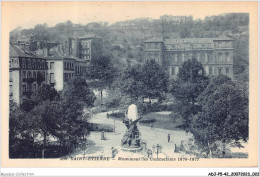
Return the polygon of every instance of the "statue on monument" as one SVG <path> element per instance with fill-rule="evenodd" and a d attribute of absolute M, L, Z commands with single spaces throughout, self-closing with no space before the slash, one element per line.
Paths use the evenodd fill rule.
<path fill-rule="evenodd" d="M 125 148 L 139 148 L 140 146 L 140 135 L 139 131 L 137 127 L 137 122 L 142 118 L 138 118 L 138 115 L 137 106 L 133 104 L 131 104 L 128 108 L 127 118 L 122 122 L 126 125 L 127 129 L 127 130 L 123 137 L 121 141 L 121 146 Z"/>

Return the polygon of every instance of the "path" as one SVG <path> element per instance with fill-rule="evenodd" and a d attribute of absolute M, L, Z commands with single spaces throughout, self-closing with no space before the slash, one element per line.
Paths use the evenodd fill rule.
<path fill-rule="evenodd" d="M 126 127 L 123 123 L 122 120 L 111 118 L 108 119 L 106 116 L 107 112 L 102 112 L 104 113 L 99 113 L 94 115 L 90 121 L 92 123 L 102 124 L 100 123 L 109 124 L 113 126 L 115 121 L 115 132 L 106 132 L 106 140 L 101 140 L 101 132 L 92 132 L 88 138 L 88 147 L 86 151 L 86 156 L 111 156 L 111 148 L 113 147 L 120 150 L 121 139 L 126 131 Z M 147 149 L 152 149 L 152 145 L 156 146 L 158 144 L 162 146 L 162 154 L 159 154 L 159 157 L 165 157 L 166 155 L 169 157 L 179 157 L 186 156 L 188 155 L 180 153 L 178 154 L 174 153 L 174 144 L 180 145 L 182 140 L 187 142 L 190 137 L 191 139 L 191 134 L 186 134 L 184 131 L 166 130 L 158 128 L 152 128 L 145 126 L 139 124 L 138 126 L 141 136 L 141 140 L 147 143 Z M 124 155 L 136 157 L 139 154 L 131 153 L 127 153 L 123 152 Z M 168 144 L 167 136 L 170 132 L 171 136 L 171 140 Z M 83 152 L 82 151 L 73 155 L 77 156 L 82 156 Z M 123 154 L 120 151 L 118 155 Z"/>
<path fill-rule="evenodd" d="M 120 150 L 121 139 L 126 131 L 126 127 L 121 120 L 112 118 L 106 118 L 107 112 L 102 112 L 104 113 L 99 113 L 94 115 L 90 121 L 92 123 L 103 124 L 109 124 L 113 127 L 115 121 L 115 132 L 106 132 L 106 140 L 101 140 L 101 132 L 92 132 L 88 138 L 88 147 L 85 152 L 86 156 L 98 156 L 111 157 L 112 153 L 111 147 L 115 148 L 119 150 L 118 157 L 145 157 L 146 153 L 141 154 L 135 153 L 127 153 Z M 188 142 L 189 138 L 192 138 L 192 135 L 181 130 L 168 130 L 157 128 L 153 128 L 145 126 L 139 124 L 138 126 L 141 136 L 141 140 L 147 143 L 147 149 L 152 149 L 153 145 L 155 146 L 158 144 L 162 146 L 162 153 L 157 157 L 176 157 L 174 158 L 183 157 L 189 157 L 191 156 L 182 152 L 178 153 L 174 153 L 174 144 L 180 145 L 182 141 Z M 247 152 L 247 147 L 241 149 L 235 148 L 231 148 L 232 152 Z M 85 153 L 81 150 L 70 155 L 74 156 L 78 156 L 83 157 L 81 156 Z M 168 143 L 167 135 L 170 133 L 171 137 L 171 141 Z M 156 157 L 156 155 L 154 152 L 153 156 Z M 247 145 L 248 144 L 242 144 Z"/>

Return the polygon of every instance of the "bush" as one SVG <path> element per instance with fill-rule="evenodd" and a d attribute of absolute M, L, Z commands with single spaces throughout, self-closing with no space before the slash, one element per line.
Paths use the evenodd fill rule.
<path fill-rule="evenodd" d="M 124 118 L 125 117 L 125 113 L 123 112 L 116 112 L 114 113 L 108 114 L 109 118 L 111 117 L 116 118 Z"/>
<path fill-rule="evenodd" d="M 91 123 L 89 127 L 90 131 L 103 132 L 101 131 L 108 132 L 113 132 L 113 127 L 111 125 L 105 124 L 101 124 Z"/>
<path fill-rule="evenodd" d="M 100 106 L 93 108 L 92 111 L 93 114 L 104 112 L 108 111 L 107 110 L 105 106 Z"/>
<path fill-rule="evenodd" d="M 146 124 L 150 124 L 156 122 L 156 119 L 148 119 L 146 120 L 140 120 L 140 123 Z"/>

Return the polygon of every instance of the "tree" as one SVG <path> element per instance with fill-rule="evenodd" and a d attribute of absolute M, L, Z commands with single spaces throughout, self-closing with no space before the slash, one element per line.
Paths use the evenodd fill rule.
<path fill-rule="evenodd" d="M 85 78 L 76 77 L 70 80 L 70 81 L 64 89 L 62 95 L 62 100 L 60 104 L 62 117 L 60 124 L 61 130 L 60 128 L 61 135 L 60 133 L 61 140 L 67 144 L 71 144 L 75 147 L 80 138 L 86 139 L 84 137 L 88 135 L 89 131 L 88 130 L 89 125 L 87 120 L 91 117 L 88 113 L 87 108 L 92 107 L 96 98 L 94 94 L 87 84 Z M 66 132 L 64 133 L 61 132 Z"/>
<path fill-rule="evenodd" d="M 21 105 L 21 109 L 26 112 L 30 112 L 33 108 L 40 104 L 41 102 L 46 101 L 48 100 L 49 102 L 53 101 L 57 99 L 59 99 L 60 96 L 58 92 L 54 88 L 47 84 L 44 84 L 40 87 L 32 94 L 31 99 L 25 100 Z"/>
<path fill-rule="evenodd" d="M 151 99 L 159 99 L 159 100 L 163 99 L 163 95 L 167 92 L 168 84 L 168 76 L 160 66 L 160 65 L 153 60 L 149 61 L 142 66 L 142 70 L 141 77 L 143 87 L 142 90 L 142 97 L 145 98 L 149 98 L 150 102 L 150 107 L 151 105 Z"/>
<path fill-rule="evenodd" d="M 33 151 L 35 140 L 38 132 L 36 127 L 38 122 L 34 119 L 27 119 L 27 113 L 21 109 L 20 109 L 18 105 L 11 100 L 9 102 L 9 157 L 11 158 L 24 157 L 28 157 L 28 153 L 29 151 Z"/>
<path fill-rule="evenodd" d="M 56 89 L 51 86 L 48 84 L 44 84 L 32 94 L 31 99 L 33 101 L 38 104 L 42 102 L 43 101 L 54 101 L 55 99 L 59 99 L 59 95 L 60 96 Z"/>
<path fill-rule="evenodd" d="M 125 69 L 116 81 L 115 80 L 114 87 L 120 88 L 122 94 L 126 95 L 131 98 L 132 101 L 137 100 L 142 97 L 143 90 L 144 88 L 142 80 L 142 69 L 141 67 L 137 65 L 138 66 L 133 66 Z"/>
<path fill-rule="evenodd" d="M 88 77 L 91 81 L 91 86 L 98 89 L 100 92 L 101 99 L 101 103 L 102 105 L 103 91 L 103 90 L 111 85 L 113 81 L 116 71 L 112 64 L 111 65 L 111 60 L 110 56 L 106 55 L 102 55 L 101 57 L 98 57 L 92 60 L 91 63 L 89 70 Z"/>
<path fill-rule="evenodd" d="M 214 143 L 218 141 L 221 141 L 223 145 L 223 156 L 225 156 L 225 144 L 232 143 L 237 146 L 241 146 L 240 140 L 246 141 L 248 137 L 248 98 L 246 94 L 241 90 L 232 82 L 223 76 L 219 76 L 219 77 L 213 80 L 211 84 L 207 87 L 201 96 L 200 103 L 202 106 L 202 110 L 193 122 L 192 132 L 197 142 L 203 146 L 208 148 L 209 152 L 211 151 Z"/>
<path fill-rule="evenodd" d="M 191 58 L 193 59 L 184 62 L 180 68 L 179 71 L 177 80 L 173 80 L 171 83 L 170 87 L 170 91 L 176 99 L 177 101 L 174 111 L 180 115 L 183 118 L 184 122 L 184 126 L 188 132 L 189 129 L 192 117 L 197 114 L 200 110 L 200 106 L 198 105 L 198 101 L 197 99 L 199 96 L 204 90 L 208 84 L 209 80 L 201 63 L 199 63 L 195 58 Z"/>
<path fill-rule="evenodd" d="M 83 106 L 92 107 L 94 102 L 96 98 L 93 92 L 88 85 L 85 78 L 81 77 L 76 77 L 72 79 L 71 79 L 65 87 L 63 91 L 62 99 L 65 101 L 71 101 L 80 102 Z"/>
<path fill-rule="evenodd" d="M 27 120 L 34 120 L 38 123 L 35 126 L 35 127 L 39 133 L 43 138 L 43 149 L 45 149 L 47 145 L 48 136 L 50 135 L 54 135 L 54 137 L 56 133 L 55 133 L 58 129 L 57 122 L 56 124 L 57 118 L 59 116 L 54 116 L 58 114 L 58 111 L 61 109 L 53 102 L 51 102 L 47 100 L 44 101 L 41 101 L 41 104 L 38 105 L 27 114 L 26 117 Z"/>

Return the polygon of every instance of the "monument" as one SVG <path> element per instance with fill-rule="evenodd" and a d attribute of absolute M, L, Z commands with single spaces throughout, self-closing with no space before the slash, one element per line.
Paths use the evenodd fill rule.
<path fill-rule="evenodd" d="M 142 119 L 138 117 L 137 105 L 131 104 L 128 108 L 128 110 L 126 118 L 123 122 L 126 126 L 127 127 L 127 131 L 126 132 L 122 138 L 121 143 L 121 149 L 125 151 L 127 151 L 138 152 L 142 150 L 142 148 L 140 144 L 140 135 L 139 131 L 137 127 L 137 124 L 140 119 Z"/>

